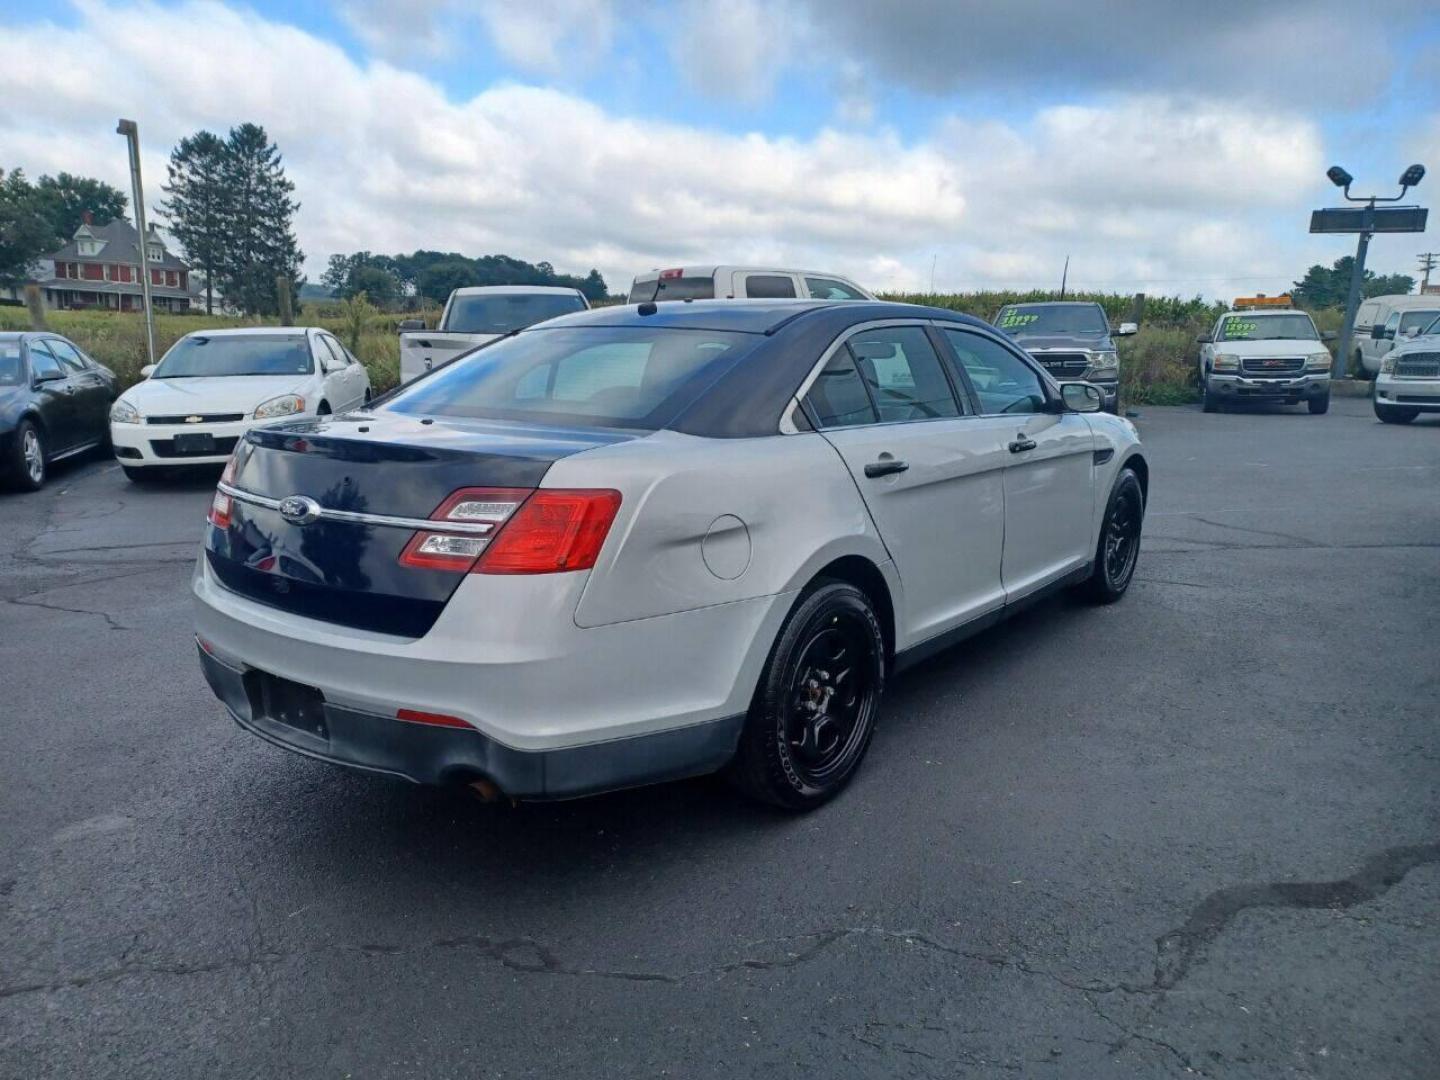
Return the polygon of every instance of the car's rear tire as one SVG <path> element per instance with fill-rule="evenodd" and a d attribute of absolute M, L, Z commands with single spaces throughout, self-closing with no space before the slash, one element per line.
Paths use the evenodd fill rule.
<path fill-rule="evenodd" d="M 1133 578 L 1138 559 L 1144 517 L 1144 490 L 1135 471 L 1127 466 L 1117 477 L 1106 506 L 1091 575 L 1081 587 L 1088 598 L 1097 603 L 1114 603 L 1125 594 Z"/>
<path fill-rule="evenodd" d="M 823 581 L 802 597 L 783 625 L 761 677 L 728 775 L 745 793 L 759 800 L 797 811 L 813 809 L 837 795 L 851 779 L 868 748 L 876 724 L 885 676 L 884 637 L 872 604 L 864 592 L 847 582 Z"/>
<path fill-rule="evenodd" d="M 1381 422 L 1389 424 L 1407 424 L 1412 422 L 1418 417 L 1420 412 L 1419 408 L 1385 405 L 1377 400 L 1373 402 L 1374 413 Z"/>
<path fill-rule="evenodd" d="M 1307 405 L 1311 415 L 1322 415 L 1328 412 L 1330 404 L 1331 396 L 1328 390 L 1324 395 L 1316 397 L 1308 398 Z"/>
<path fill-rule="evenodd" d="M 16 430 L 11 460 L 0 463 L 0 473 L 7 473 L 11 483 L 22 490 L 35 491 L 43 487 L 47 473 L 47 464 L 44 435 L 36 423 L 29 419 L 21 421 Z"/>

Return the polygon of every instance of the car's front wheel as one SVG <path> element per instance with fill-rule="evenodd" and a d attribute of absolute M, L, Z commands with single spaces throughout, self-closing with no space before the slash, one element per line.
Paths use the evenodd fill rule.
<path fill-rule="evenodd" d="M 833 798 L 849 782 L 868 748 L 876 723 L 885 675 L 884 637 L 872 603 L 863 591 L 845 582 L 827 581 L 807 593 L 789 615 L 772 650 L 749 713 L 730 774 L 743 791 L 760 800 L 794 810 L 809 810 Z"/>
<path fill-rule="evenodd" d="M 32 420 L 22 420 L 15 434 L 13 460 L 4 463 L 19 488 L 32 491 L 40 489 L 45 482 L 47 461 L 43 434 Z"/>
<path fill-rule="evenodd" d="M 1203 383 L 1203 393 L 1202 410 L 1206 413 L 1214 413 L 1219 411 L 1221 403 L 1218 395 L 1213 394 L 1208 379 Z"/>
<path fill-rule="evenodd" d="M 1144 490 L 1134 469 L 1124 468 L 1117 478 L 1107 504 L 1091 574 L 1084 585 L 1085 592 L 1092 600 L 1102 603 L 1113 603 L 1124 595 L 1131 583 L 1138 560 L 1144 513 Z"/>
<path fill-rule="evenodd" d="M 1412 407 L 1399 407 L 1383 404 L 1377 400 L 1373 404 L 1375 415 L 1381 422 L 1389 424 L 1407 424 L 1412 422 L 1419 416 L 1420 410 Z"/>
<path fill-rule="evenodd" d="M 1324 394 L 1316 397 L 1309 398 L 1307 403 L 1310 414 L 1315 415 L 1321 415 L 1328 412 L 1330 405 L 1330 394 L 1328 391 Z"/>

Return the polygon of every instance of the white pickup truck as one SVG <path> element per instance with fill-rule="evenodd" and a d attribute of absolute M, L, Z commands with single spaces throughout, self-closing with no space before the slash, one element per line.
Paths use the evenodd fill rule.
<path fill-rule="evenodd" d="M 406 383 L 432 369 L 446 364 L 469 350 L 510 333 L 560 315 L 587 309 L 590 305 L 584 295 L 575 288 L 543 286 L 483 286 L 456 289 L 450 294 L 436 329 L 428 331 L 419 320 L 405 320 L 400 325 L 400 383 Z"/>

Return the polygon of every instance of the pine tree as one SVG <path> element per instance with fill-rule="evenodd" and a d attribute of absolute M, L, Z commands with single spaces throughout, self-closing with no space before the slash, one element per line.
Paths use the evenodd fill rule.
<path fill-rule="evenodd" d="M 226 225 L 227 240 L 220 267 L 227 297 L 245 312 L 274 314 L 277 309 L 275 278 L 282 275 L 290 279 L 293 293 L 298 292 L 299 269 L 303 256 L 293 232 L 293 216 L 300 206 L 291 198 L 295 186 L 286 178 L 278 149 L 261 126 L 247 123 L 231 129 L 226 145 L 224 183 L 230 197 Z"/>
<path fill-rule="evenodd" d="M 169 183 L 162 188 L 170 198 L 157 207 L 166 219 L 166 226 L 180 244 L 187 260 L 204 271 L 206 283 L 206 313 L 213 314 L 213 287 L 224 261 L 228 237 L 227 227 L 232 214 L 230 192 L 225 183 L 227 148 L 224 140 L 211 132 L 203 130 L 182 140 L 172 152 L 168 168 Z"/>

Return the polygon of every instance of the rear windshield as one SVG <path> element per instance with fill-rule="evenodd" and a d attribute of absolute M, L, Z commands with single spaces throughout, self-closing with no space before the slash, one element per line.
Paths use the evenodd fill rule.
<path fill-rule="evenodd" d="M 1108 322 L 1102 309 L 1098 305 L 1082 304 L 1039 304 L 1006 305 L 997 315 L 993 325 L 1012 334 L 1030 335 L 1062 334 L 1105 335 L 1108 331 Z"/>
<path fill-rule="evenodd" d="M 23 381 L 23 370 L 20 352 L 20 344 L 18 340 L 0 341 L 0 386 L 7 385 L 20 385 Z"/>
<path fill-rule="evenodd" d="M 1302 313 L 1281 314 L 1251 314 L 1228 316 L 1223 320 L 1219 337 L 1220 341 L 1278 340 L 1318 340 L 1319 336 L 1309 316 Z"/>
<path fill-rule="evenodd" d="M 632 286 L 628 299 L 631 304 L 653 301 L 697 299 L 715 299 L 714 280 L 709 276 L 638 280 Z"/>
<path fill-rule="evenodd" d="M 179 340 L 166 354 L 151 377 L 156 379 L 228 376 L 251 376 L 305 374 L 312 373 L 313 362 L 308 341 L 304 335 L 270 335 L 218 336 L 191 335 Z"/>
<path fill-rule="evenodd" d="M 492 294 L 458 295 L 452 298 L 446 320 L 441 329 L 454 332 L 501 335 L 525 328 L 548 319 L 584 309 L 584 300 L 577 294 Z"/>
<path fill-rule="evenodd" d="M 654 430 L 664 426 L 717 377 L 764 338 L 759 335 L 676 328 L 583 327 L 533 330 L 480 348 L 396 393 L 383 408 L 408 414 L 529 421 L 577 427 L 616 427 Z"/>

